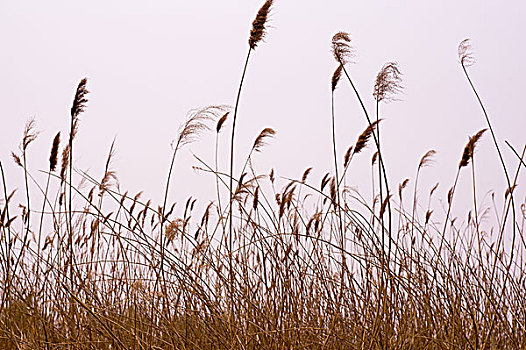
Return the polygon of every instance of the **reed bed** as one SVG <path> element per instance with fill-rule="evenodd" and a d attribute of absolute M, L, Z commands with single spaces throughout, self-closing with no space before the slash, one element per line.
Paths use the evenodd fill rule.
<path fill-rule="evenodd" d="M 334 165 L 318 184 L 309 179 L 310 167 L 298 179 L 286 178 L 271 171 L 257 174 L 252 158 L 276 135 L 274 129 L 264 128 L 255 140 L 239 174 L 234 174 L 235 123 L 240 116 L 238 106 L 249 58 L 262 45 L 274 1 L 267 0 L 258 12 L 249 36 L 247 57 L 234 108 L 219 104 L 190 111 L 174 142 L 163 203 L 155 204 L 141 194 L 121 191 L 112 165 L 113 144 L 108 154 L 104 175 L 98 179 L 74 167 L 75 136 L 89 97 L 89 81 L 81 79 L 72 104 L 67 138 L 58 133 L 52 141 L 46 182 L 40 184 L 29 170 L 31 144 L 38 136 L 34 120 L 27 123 L 19 151 L 0 163 L 1 178 L 0 223 L 1 278 L 0 339 L 1 349 L 289 349 L 312 348 L 343 349 L 526 349 L 526 278 L 524 227 L 526 203 L 514 195 L 525 152 L 500 143 L 468 72 L 474 62 L 467 39 L 459 45 L 459 63 L 482 109 L 481 126 L 459 153 L 456 178 L 441 209 L 429 206 L 437 187 L 431 188 L 423 201 L 417 198 L 419 175 L 431 164 L 436 151 L 427 151 L 417 165 L 412 187 L 408 179 L 397 186 L 390 183 L 382 152 L 379 111 L 382 104 L 396 99 L 403 86 L 401 70 L 395 61 L 386 63 L 374 83 L 375 114 L 368 112 L 352 79 L 349 64 L 353 54 L 350 35 L 342 31 L 334 36 L 331 44 L 337 67 L 329 82 L 333 95 L 339 85 L 350 84 L 354 95 L 340 97 L 356 100 L 363 109 L 364 130 L 344 155 L 337 154 L 334 107 L 328 118 L 331 123 Z M 205 131 L 216 135 L 215 164 L 196 158 L 197 168 L 216 184 L 215 199 L 198 211 L 197 199 L 189 197 L 182 207 L 168 201 L 177 155 L 189 143 L 198 141 Z M 478 142 L 494 142 L 508 186 L 502 208 L 481 208 L 476 197 L 476 149 Z M 372 149 L 373 199 L 369 201 L 346 184 L 355 159 L 368 146 Z M 452 216 L 459 174 L 472 177 L 473 203 L 466 222 Z M 217 149 L 225 128 L 230 128 L 230 169 L 219 169 L 217 157 L 229 151 Z M 20 191 L 9 187 L 3 172 L 6 166 L 18 166 L 24 186 Z M 517 161 L 512 165 L 504 163 L 502 152 L 512 153 Z M 488 210 L 494 210 L 499 220 L 488 225 Z"/>

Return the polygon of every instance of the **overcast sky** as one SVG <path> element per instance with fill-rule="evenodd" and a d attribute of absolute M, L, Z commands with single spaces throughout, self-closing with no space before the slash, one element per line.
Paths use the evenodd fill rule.
<path fill-rule="evenodd" d="M 299 177 L 308 166 L 314 166 L 313 179 L 317 185 L 326 171 L 332 171 L 330 116 L 330 77 L 337 66 L 330 52 L 330 38 L 338 31 L 350 32 L 357 62 L 347 67 L 372 114 L 373 110 L 372 88 L 376 74 L 386 61 L 397 61 L 402 72 L 404 89 L 399 101 L 381 106 L 383 147 L 392 188 L 406 177 L 413 179 L 419 158 L 431 148 L 438 152 L 433 168 L 422 173 L 422 194 L 439 181 L 441 197 L 452 184 L 462 151 L 469 137 L 487 125 L 458 63 L 457 48 L 460 41 L 470 37 L 477 63 L 469 70 L 487 108 L 512 173 L 518 163 L 504 143 L 506 139 L 520 152 L 525 143 L 526 118 L 523 107 L 526 53 L 524 44 L 526 1 L 426 1 L 276 0 L 265 42 L 259 46 L 251 57 L 239 111 L 236 165 L 240 165 L 258 133 L 267 126 L 277 130 L 276 139 L 254 158 L 259 170 L 266 172 L 273 166 L 280 176 Z M 0 5 L 0 159 L 5 166 L 10 187 L 21 186 L 22 173 L 14 165 L 9 154 L 18 147 L 26 120 L 35 116 L 41 135 L 29 150 L 30 171 L 45 169 L 53 135 L 61 129 L 65 138 L 69 125 L 69 110 L 76 86 L 82 77 L 88 77 L 89 101 L 75 144 L 75 164 L 100 179 L 111 142 L 115 136 L 117 152 L 114 167 L 124 190 L 145 191 L 145 196 L 161 201 L 170 158 L 170 144 L 189 109 L 214 104 L 233 104 L 248 47 L 247 42 L 253 18 L 263 1 L 250 0 L 136 1 L 47 1 L 1 0 Z M 172 201 L 213 191 L 215 184 L 209 175 L 195 173 L 192 152 L 213 163 L 214 133 L 208 133 L 197 143 L 185 148 L 177 160 Z M 348 85 L 344 81 L 336 93 L 337 140 L 340 162 L 347 147 L 353 143 L 367 124 Z M 479 196 L 492 189 L 503 196 L 504 178 L 488 133 L 481 141 L 476 155 Z M 369 191 L 371 147 L 355 159 L 349 183 Z M 227 171 L 229 128 L 224 131 L 221 144 L 222 168 Z M 470 189 L 470 173 L 460 178 L 460 186 Z M 523 187 L 519 189 L 521 203 L 526 192 Z"/>

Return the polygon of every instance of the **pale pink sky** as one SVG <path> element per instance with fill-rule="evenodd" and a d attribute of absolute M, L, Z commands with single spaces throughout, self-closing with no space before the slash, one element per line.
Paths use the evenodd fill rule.
<path fill-rule="evenodd" d="M 237 146 L 238 166 L 261 129 L 273 126 L 278 136 L 255 159 L 259 169 L 266 172 L 272 165 L 281 176 L 300 177 L 305 167 L 314 166 L 312 179 L 317 184 L 326 171 L 332 171 L 330 128 L 330 78 L 336 66 L 330 52 L 330 39 L 337 30 L 349 32 L 357 54 L 356 61 L 349 69 L 368 107 L 373 112 L 372 88 L 376 74 L 386 61 L 397 61 L 403 73 L 404 92 L 401 101 L 382 106 L 383 147 L 392 188 L 406 177 L 413 179 L 419 159 L 430 148 L 438 151 L 434 167 L 421 175 L 421 190 L 424 194 L 436 182 L 441 182 L 441 197 L 452 184 L 462 150 L 469 136 L 487 125 L 458 63 L 457 45 L 464 38 L 470 37 L 477 63 L 469 70 L 488 110 L 510 169 L 514 172 L 517 161 L 504 144 L 506 139 L 520 151 L 526 141 L 526 118 L 523 108 L 526 53 L 524 45 L 526 3 L 522 1 L 366 1 L 332 0 L 322 1 L 276 0 L 266 41 L 257 48 L 251 58 L 239 112 Z M 69 124 L 68 113 L 77 83 L 83 77 L 88 77 L 89 101 L 75 144 L 76 165 L 100 179 L 112 137 L 117 136 L 117 155 L 114 166 L 123 188 L 135 192 L 144 189 L 146 197 L 161 200 L 171 152 L 170 144 L 189 109 L 212 104 L 234 104 L 236 91 L 248 46 L 247 41 L 252 20 L 263 1 L 250 0 L 136 1 L 4 1 L 0 2 L 0 115 L 1 120 L 0 159 L 5 166 L 10 187 L 21 187 L 21 173 L 12 162 L 10 152 L 17 149 L 26 120 L 33 115 L 42 134 L 30 149 L 30 170 L 47 169 L 47 158 L 53 136 L 60 129 L 66 137 Z M 197 143 L 183 150 L 177 161 L 172 198 L 181 200 L 190 195 L 202 195 L 213 191 L 215 184 L 211 176 L 194 172 L 191 151 L 212 163 L 214 134 L 209 132 Z M 337 139 L 340 158 L 367 124 L 349 87 L 344 82 L 336 94 Z M 480 197 L 492 188 L 502 198 L 504 178 L 488 133 L 481 141 L 476 158 Z M 352 165 L 350 182 L 366 193 L 369 189 L 371 147 Z M 227 170 L 228 132 L 224 132 L 221 147 L 223 170 Z M 470 191 L 470 176 L 465 173 L 458 185 Z M 518 193 L 521 203 L 525 194 L 526 182 Z"/>

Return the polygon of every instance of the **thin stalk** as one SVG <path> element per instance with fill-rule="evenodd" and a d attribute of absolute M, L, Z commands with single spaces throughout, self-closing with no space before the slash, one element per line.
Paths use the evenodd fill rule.
<path fill-rule="evenodd" d="M 352 80 L 344 65 L 343 70 L 350 84 L 353 89 L 363 111 L 369 125 L 369 126 L 373 125 L 364 104 Z M 379 161 L 381 164 L 382 171 L 385 185 L 386 185 L 386 192 L 390 194 L 389 186 L 386 173 L 385 168 L 383 161 L 383 157 L 381 156 L 381 152 L 379 147 L 379 143 L 376 135 L 373 131 L 372 135 L 378 152 Z M 389 226 L 388 232 L 391 233 L 391 222 L 392 214 L 390 200 L 387 204 L 388 208 Z"/>
<path fill-rule="evenodd" d="M 229 204 L 229 247 L 228 245 L 229 253 L 229 264 L 230 286 L 230 315 L 232 321 L 233 319 L 233 276 L 232 253 L 233 229 L 233 212 L 232 214 L 234 196 L 233 187 L 233 179 L 234 157 L 234 149 L 235 127 L 237 119 L 237 115 L 241 92 L 252 48 L 250 47 L 248 51 L 242 74 L 239 86 L 235 105 L 232 125 L 232 129 L 230 151 L 230 161 L 229 184 L 230 197 Z"/>

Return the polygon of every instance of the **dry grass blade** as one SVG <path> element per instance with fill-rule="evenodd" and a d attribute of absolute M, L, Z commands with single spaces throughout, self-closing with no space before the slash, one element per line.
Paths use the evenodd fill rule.
<path fill-rule="evenodd" d="M 273 0 L 267 0 L 259 10 L 257 14 L 255 19 L 252 24 L 252 29 L 250 33 L 250 37 L 248 42 L 251 49 L 255 49 L 259 43 L 264 37 L 266 34 L 266 26 L 268 18 L 273 2 Z"/>

